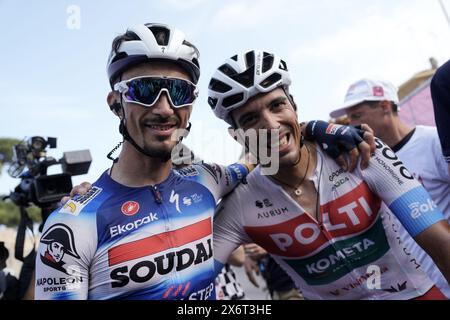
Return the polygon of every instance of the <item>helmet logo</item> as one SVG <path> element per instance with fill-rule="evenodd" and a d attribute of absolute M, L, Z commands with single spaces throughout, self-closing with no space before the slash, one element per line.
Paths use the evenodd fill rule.
<path fill-rule="evenodd" d="M 166 48 L 167 47 L 161 47 L 162 52 L 164 53 Z"/>
<path fill-rule="evenodd" d="M 261 52 L 257 54 L 256 61 L 256 67 L 255 65 L 256 74 L 257 76 L 261 75 L 261 68 L 262 60 L 261 58 L 262 54 Z"/>

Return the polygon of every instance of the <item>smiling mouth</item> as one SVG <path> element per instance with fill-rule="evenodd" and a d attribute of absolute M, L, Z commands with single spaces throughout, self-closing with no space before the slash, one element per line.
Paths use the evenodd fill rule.
<path fill-rule="evenodd" d="M 176 127 L 176 125 L 150 125 L 146 124 L 145 126 L 154 130 L 162 131 L 166 131 Z"/>
<path fill-rule="evenodd" d="M 148 128 L 156 131 L 165 132 L 172 130 L 177 128 L 177 123 L 160 123 L 162 124 L 154 123 L 145 123 L 144 126 Z"/>
<path fill-rule="evenodd" d="M 283 135 L 281 139 L 276 139 L 276 138 L 272 140 L 271 145 L 269 141 L 269 143 L 268 147 L 271 148 L 278 147 L 276 148 L 281 149 L 289 144 L 291 135 L 290 133 L 287 133 Z"/>
<path fill-rule="evenodd" d="M 290 136 L 290 134 L 286 134 L 279 142 L 279 146 L 282 147 L 286 145 L 288 145 Z"/>

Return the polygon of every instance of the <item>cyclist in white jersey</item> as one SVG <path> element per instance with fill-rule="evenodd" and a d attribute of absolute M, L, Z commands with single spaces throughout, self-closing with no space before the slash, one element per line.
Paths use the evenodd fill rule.
<path fill-rule="evenodd" d="M 414 257 L 404 250 L 404 244 L 398 235 L 398 225 L 392 218 L 394 214 L 414 239 L 433 259 L 446 278 L 450 280 L 450 227 L 423 187 L 411 175 L 388 146 L 377 139 L 377 149 L 367 169 L 362 171 L 359 166 L 353 174 L 342 170 L 314 144 L 302 141 L 297 119 L 297 108 L 288 90 L 291 82 L 285 61 L 270 53 L 255 50 L 234 55 L 218 68 L 211 80 L 209 88 L 209 102 L 215 114 L 235 128 L 278 130 L 279 161 L 280 169 L 275 175 L 265 176 L 263 167 L 259 166 L 247 176 L 247 184 L 240 184 L 231 195 L 223 200 L 214 225 L 214 249 L 217 271 L 230 254 L 241 243 L 254 242 L 265 248 L 295 281 L 307 299 L 441 299 L 445 298 L 421 269 Z M 312 135 L 324 124 L 317 122 L 308 123 L 307 131 Z M 338 134 L 343 127 L 326 124 L 329 135 Z"/>

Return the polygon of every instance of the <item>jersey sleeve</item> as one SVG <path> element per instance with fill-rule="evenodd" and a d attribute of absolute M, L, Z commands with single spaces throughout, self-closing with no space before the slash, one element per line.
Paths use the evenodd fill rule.
<path fill-rule="evenodd" d="M 215 164 L 202 163 L 190 166 L 180 170 L 177 172 L 185 177 L 186 177 L 197 181 L 210 190 L 214 197 L 216 202 L 235 188 L 239 183 L 245 179 L 249 171 L 245 165 L 237 163 L 227 166 L 223 166 Z"/>
<path fill-rule="evenodd" d="M 89 267 L 95 253 L 97 242 L 97 235 L 95 217 L 94 213 L 79 211 L 77 209 L 77 204 L 74 200 L 70 200 L 61 208 L 51 214 L 45 224 L 38 248 L 36 259 L 35 298 L 38 300 L 83 300 L 88 298 L 89 280 Z"/>
<path fill-rule="evenodd" d="M 242 212 L 236 201 L 237 193 L 233 193 L 222 200 L 216 209 L 216 214 L 214 220 L 214 230 L 213 234 L 214 244 L 214 255 L 215 259 L 222 264 L 225 264 L 233 251 L 242 244 L 252 242 L 248 237 L 243 227 L 243 223 L 241 218 Z"/>
<path fill-rule="evenodd" d="M 379 139 L 376 139 L 376 149 L 375 154 L 371 160 L 368 168 L 360 172 L 364 179 L 372 190 L 379 196 L 400 221 L 411 236 L 414 237 L 432 225 L 440 221 L 445 219 L 443 215 L 422 185 L 415 179 L 393 151 Z"/>
<path fill-rule="evenodd" d="M 450 163 L 450 126 L 448 125 L 450 121 L 450 61 L 449 61 L 438 69 L 433 78 L 430 86 L 434 109 L 436 124 L 438 130 L 442 148 L 443 155 L 444 155 L 447 162 Z"/>
<path fill-rule="evenodd" d="M 448 170 L 448 165 L 445 158 L 442 153 L 441 145 L 439 139 L 434 139 L 432 140 L 433 148 L 433 158 L 435 162 L 436 171 L 437 171 L 440 179 L 442 179 L 442 183 L 445 183 L 450 184 L 450 173 Z"/>

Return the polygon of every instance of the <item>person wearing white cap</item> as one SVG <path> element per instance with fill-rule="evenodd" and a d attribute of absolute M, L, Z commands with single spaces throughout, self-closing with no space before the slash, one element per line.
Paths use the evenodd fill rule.
<path fill-rule="evenodd" d="M 370 79 L 363 79 L 351 85 L 348 90 L 343 105 L 329 114 L 333 118 L 347 116 L 351 125 L 367 124 L 374 130 L 374 134 L 384 142 L 396 153 L 416 179 L 420 181 L 436 204 L 443 212 L 448 221 L 450 221 L 450 177 L 447 171 L 447 165 L 441 151 L 441 147 L 437 131 L 435 127 L 419 126 L 412 128 L 402 122 L 398 114 L 398 106 L 399 100 L 396 87 L 389 82 Z M 446 295 L 450 299 L 450 289 L 447 283 L 428 255 L 418 246 L 410 242 L 408 245 L 413 254 L 419 257 L 423 267 L 429 276 Z M 406 232 L 403 228 L 400 232 L 402 240 L 406 241 Z"/>

